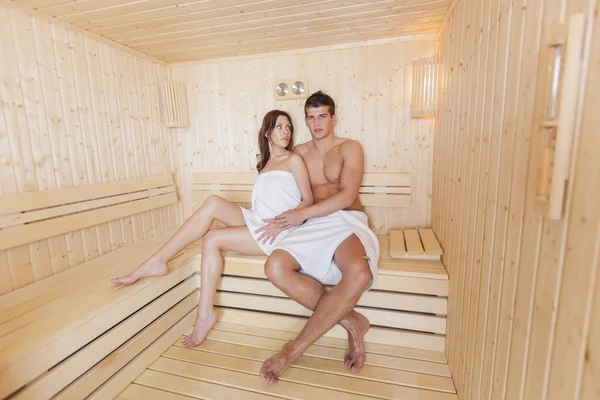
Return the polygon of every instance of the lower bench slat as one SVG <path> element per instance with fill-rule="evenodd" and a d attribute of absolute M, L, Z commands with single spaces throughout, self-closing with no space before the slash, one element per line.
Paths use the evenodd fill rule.
<path fill-rule="evenodd" d="M 154 299 L 158 295 L 196 272 L 196 263 L 182 257 L 174 262 L 175 271 L 159 279 L 149 279 L 136 285 L 118 288 L 122 291 L 115 291 L 94 310 L 81 309 L 58 320 L 51 319 L 33 327 L 27 326 L 19 341 L 20 329 L 3 338 L 15 335 L 17 342 L 0 353 L 0 399 L 6 396 L 43 374 L 49 369 L 63 360 L 112 327 L 115 321 L 120 321 Z"/>
<path fill-rule="evenodd" d="M 372 327 L 365 337 L 365 341 L 376 344 L 381 344 L 408 347 L 436 352 L 432 357 L 435 357 L 445 351 L 445 336 L 439 335 L 384 328 Z M 307 318 L 279 315 L 264 312 L 240 310 L 218 307 L 220 315 L 220 321 L 225 322 L 250 326 L 258 326 L 271 329 L 275 329 L 295 332 L 299 332 L 304 326 Z M 337 324 L 323 336 L 331 338 L 347 339 L 346 331 Z"/>
<path fill-rule="evenodd" d="M 88 397 L 89 400 L 112 400 L 122 391 L 180 337 L 189 327 L 193 325 L 197 309 L 193 309 L 155 341 L 118 372 L 108 380 Z M 56 398 L 62 400 L 70 399 L 70 396 Z"/>
<path fill-rule="evenodd" d="M 371 324 L 381 326 L 442 334 L 444 334 L 446 329 L 446 318 L 423 314 L 402 312 L 362 307 L 354 307 L 357 311 L 363 314 L 370 320 Z M 218 292 L 215 298 L 215 305 L 244 309 L 297 315 L 302 316 L 310 316 L 312 312 L 294 301 L 288 298 L 271 297 L 247 294 L 226 292 Z"/>
<path fill-rule="evenodd" d="M 16 395 L 13 400 L 37 399 L 44 396 L 51 397 L 73 382 L 84 372 L 92 367 L 114 351 L 125 341 L 136 334 L 155 319 L 179 302 L 184 299 L 179 309 L 190 311 L 197 303 L 197 283 L 192 277 L 171 290 L 125 320 L 42 376 Z M 114 357 L 115 353 L 110 356 Z M 111 362 L 111 366 L 115 365 Z"/>

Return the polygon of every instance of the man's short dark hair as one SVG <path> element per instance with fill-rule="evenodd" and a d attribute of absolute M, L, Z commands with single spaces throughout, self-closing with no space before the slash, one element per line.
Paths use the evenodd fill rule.
<path fill-rule="evenodd" d="M 305 107 L 304 108 L 305 112 L 305 116 L 307 116 L 307 108 L 318 108 L 324 106 L 328 106 L 329 110 L 330 116 L 333 117 L 335 113 L 335 103 L 333 98 L 319 90 L 308 97 L 305 103 Z"/>

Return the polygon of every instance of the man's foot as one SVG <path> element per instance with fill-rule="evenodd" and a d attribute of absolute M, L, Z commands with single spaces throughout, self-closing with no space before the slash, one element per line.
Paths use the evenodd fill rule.
<path fill-rule="evenodd" d="M 365 362 L 366 358 L 364 341 L 364 337 L 370 327 L 370 321 L 363 315 L 353 311 L 348 317 L 341 321 L 342 326 L 347 330 L 348 334 L 349 349 L 345 356 L 344 361 L 345 367 L 350 371 L 354 373 L 359 372 Z"/>
<path fill-rule="evenodd" d="M 152 257 L 138 267 L 128 275 L 121 277 L 111 279 L 111 282 L 118 284 L 128 285 L 133 283 L 142 278 L 149 277 L 154 277 L 163 276 L 168 273 L 168 266 L 166 262 L 162 262 L 156 258 Z"/>
<path fill-rule="evenodd" d="M 218 312 L 213 309 L 210 314 L 208 318 L 204 319 L 197 317 L 192 334 L 190 336 L 186 336 L 182 341 L 183 346 L 187 348 L 195 347 L 201 344 L 207 337 L 208 333 L 217 321 L 219 316 Z"/>
<path fill-rule="evenodd" d="M 280 352 L 265 361 L 260 371 L 260 377 L 264 380 L 272 385 L 277 383 L 279 378 L 288 367 L 295 362 L 295 360 L 302 354 L 298 350 L 296 345 L 292 342 L 287 342 L 282 348 Z"/>

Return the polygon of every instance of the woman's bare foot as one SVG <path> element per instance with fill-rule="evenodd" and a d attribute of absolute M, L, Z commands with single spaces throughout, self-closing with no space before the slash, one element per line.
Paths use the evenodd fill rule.
<path fill-rule="evenodd" d="M 260 377 L 264 380 L 274 386 L 283 372 L 300 357 L 301 353 L 298 349 L 295 343 L 290 341 L 283 346 L 280 352 L 266 360 L 260 370 Z"/>
<path fill-rule="evenodd" d="M 218 312 L 213 309 L 207 319 L 201 319 L 198 314 L 195 322 L 194 329 L 191 335 L 185 337 L 182 341 L 183 346 L 187 348 L 195 347 L 201 344 L 207 337 L 208 333 L 217 321 L 219 316 Z"/>
<path fill-rule="evenodd" d="M 164 276 L 169 272 L 167 263 L 162 261 L 155 257 L 152 257 L 139 266 L 133 271 L 128 275 L 121 277 L 111 279 L 111 282 L 118 284 L 128 285 L 133 283 L 142 278 L 149 277 L 153 277 Z"/>
<path fill-rule="evenodd" d="M 363 315 L 353 311 L 348 317 L 341 321 L 342 326 L 347 330 L 348 334 L 349 349 L 344 358 L 344 363 L 347 369 L 352 372 L 355 373 L 359 372 L 366 360 L 364 337 L 370 327 L 370 321 Z"/>

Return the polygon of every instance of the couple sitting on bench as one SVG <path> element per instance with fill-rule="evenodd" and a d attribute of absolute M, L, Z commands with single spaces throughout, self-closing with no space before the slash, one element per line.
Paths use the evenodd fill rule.
<path fill-rule="evenodd" d="M 202 237 L 201 291 L 197 317 L 192 335 L 183 339 L 183 346 L 193 347 L 202 343 L 219 317 L 214 305 L 217 284 L 223 270 L 223 249 L 250 255 L 268 255 L 264 270 L 269 280 L 285 294 L 313 312 L 302 330 L 295 339 L 285 344 L 279 353 L 265 361 L 259 375 L 269 383 L 276 384 L 279 376 L 318 339 L 338 323 L 348 331 L 349 349 L 345 357 L 345 367 L 357 373 L 365 362 L 364 336 L 370 327 L 368 318 L 352 310 L 364 292 L 371 287 L 376 276 L 379 253 L 379 241 L 370 228 L 358 196 L 363 177 L 364 159 L 362 147 L 358 142 L 333 136 L 333 127 L 336 120 L 334 100 L 320 91 L 311 95 L 305 102 L 305 121 L 313 140 L 293 148 L 293 127 L 290 115 L 283 111 L 273 110 L 265 115 L 258 137 L 261 157 L 257 166 L 258 174 L 253 190 L 251 210 L 239 207 L 217 196 L 210 196 L 161 249 L 129 275 L 111 280 L 118 284 L 130 284 L 143 277 L 164 275 L 168 273 L 167 261 L 190 244 Z M 228 228 L 208 230 L 214 219 L 222 221 Z M 322 285 L 335 285 L 327 292 Z"/>

